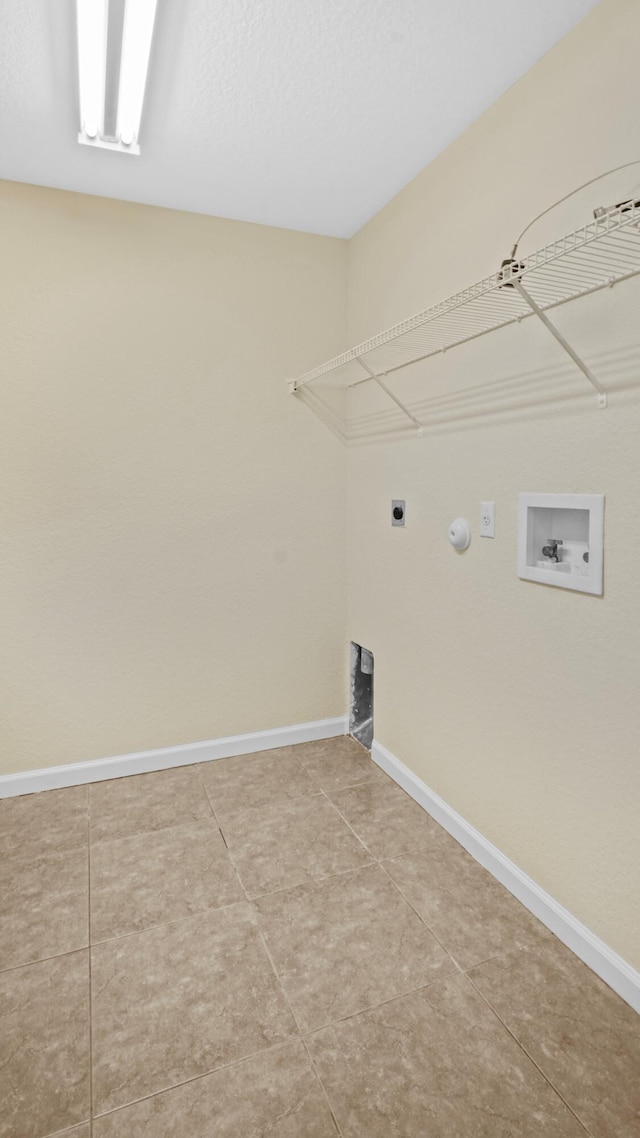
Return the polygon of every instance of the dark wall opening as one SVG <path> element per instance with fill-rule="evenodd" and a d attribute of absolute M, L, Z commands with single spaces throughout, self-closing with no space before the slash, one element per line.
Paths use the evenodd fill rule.
<path fill-rule="evenodd" d="M 370 750 L 373 738 L 373 673 L 374 665 L 373 654 L 365 648 L 352 642 L 351 647 L 350 674 L 350 703 L 349 732 L 357 741 Z"/>

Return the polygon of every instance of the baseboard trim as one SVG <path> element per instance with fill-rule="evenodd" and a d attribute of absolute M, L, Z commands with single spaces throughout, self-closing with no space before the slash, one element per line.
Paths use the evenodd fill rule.
<path fill-rule="evenodd" d="M 56 789 L 100 781 L 245 754 L 345 735 L 348 730 L 348 720 L 345 716 L 183 745 L 175 746 L 0 776 L 0 798 L 22 795 L 45 790 Z"/>
<path fill-rule="evenodd" d="M 619 955 L 508 858 L 380 743 L 374 741 L 372 745 L 372 759 L 445 829 L 484 867 L 568 947 L 636 1011 L 640 1013 L 640 974 Z"/>

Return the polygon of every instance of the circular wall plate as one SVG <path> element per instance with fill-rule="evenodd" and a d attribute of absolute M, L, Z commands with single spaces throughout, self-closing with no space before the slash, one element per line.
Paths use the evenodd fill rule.
<path fill-rule="evenodd" d="M 447 531 L 448 540 L 455 549 L 459 551 L 465 550 L 470 545 L 471 535 L 469 524 L 466 519 L 460 517 L 453 520 L 449 525 Z"/>

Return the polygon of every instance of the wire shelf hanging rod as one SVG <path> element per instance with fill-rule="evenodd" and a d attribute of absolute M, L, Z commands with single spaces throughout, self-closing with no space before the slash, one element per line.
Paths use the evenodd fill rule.
<path fill-rule="evenodd" d="M 423 425 L 395 395 L 384 382 L 380 376 L 375 374 L 360 357 L 359 362 L 366 372 L 368 372 L 370 379 L 377 383 L 386 394 L 413 423 L 421 436 L 423 432 Z"/>
<path fill-rule="evenodd" d="M 605 390 L 589 368 L 571 346 L 565 338 L 536 303 L 519 281 L 513 285 L 530 306 L 532 310 L 585 376 L 598 395 L 598 406 L 604 409 L 607 405 L 607 395 Z"/>

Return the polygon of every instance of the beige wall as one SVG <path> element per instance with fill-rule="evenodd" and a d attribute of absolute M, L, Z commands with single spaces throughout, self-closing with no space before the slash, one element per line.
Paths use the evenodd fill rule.
<path fill-rule="evenodd" d="M 1 273 L 0 278 L 0 771 L 4 773 L 290 724 L 345 713 L 345 452 L 323 425 L 289 394 L 283 380 L 344 347 L 346 244 L 341 241 L 0 182 Z"/>
<path fill-rule="evenodd" d="M 289 398 L 284 381 L 345 347 L 346 242 L 4 183 L 0 185 L 3 271 L 0 277 L 0 688 L 2 733 L 0 770 L 7 772 L 225 735 L 340 714 L 345 707 L 345 451 L 303 403 Z M 640 416 L 638 289 L 629 283 L 557 316 L 613 391 L 609 411 L 598 413 L 580 378 L 538 328 L 513 328 L 432 362 L 398 388 L 430 423 L 424 438 L 355 446 L 349 453 L 349 635 L 376 655 L 375 735 L 435 790 L 635 966 L 640 966 L 640 811 L 639 712 Z M 349 243 L 349 341 L 357 341 L 495 270 L 522 226 L 547 203 L 603 169 L 636 156 L 640 6 L 633 0 L 604 0 L 595 12 Z M 515 573 L 516 494 L 522 490 L 606 493 L 606 596 L 597 598 L 520 582 Z M 633 172 L 579 197 L 529 234 L 523 253 L 583 222 L 594 204 L 617 200 L 640 180 Z M 468 514 L 476 532 L 468 553 L 457 557 L 444 541 L 444 526 L 456 513 Z M 398 421 L 361 388 L 352 412 L 384 430 Z M 477 540 L 479 499 L 497 500 L 497 540 Z M 390 497 L 408 498 L 408 528 L 391 530 L 388 519 Z"/>
<path fill-rule="evenodd" d="M 349 636 L 375 653 L 375 737 L 544 887 L 630 962 L 640 968 L 640 329 L 640 292 L 633 282 L 558 313 L 557 318 L 613 391 L 608 411 L 599 411 L 583 380 L 541 328 L 515 327 L 431 361 L 397 387 L 430 423 L 424 438 L 355 446 L 350 453 L 350 565 Z M 357 342 L 495 271 L 526 221 L 577 184 L 618 163 L 640 157 L 638 134 L 640 7 L 636 0 L 606 0 L 350 242 L 349 342 Z M 516 502 L 518 491 L 601 492 L 606 495 L 605 596 L 599 598 L 519 581 L 516 575 Z M 580 196 L 526 236 L 523 254 L 587 221 L 594 205 L 614 202 L 640 184 L 640 166 Z M 475 534 L 467 554 L 457 556 L 444 539 L 447 523 L 459 513 L 469 517 Z M 497 500 L 497 539 L 477 539 L 480 499 Z M 352 409 L 356 420 L 373 411 L 380 429 L 397 422 L 362 390 Z M 388 516 L 391 497 L 408 499 L 408 527 L 392 530 Z"/>

